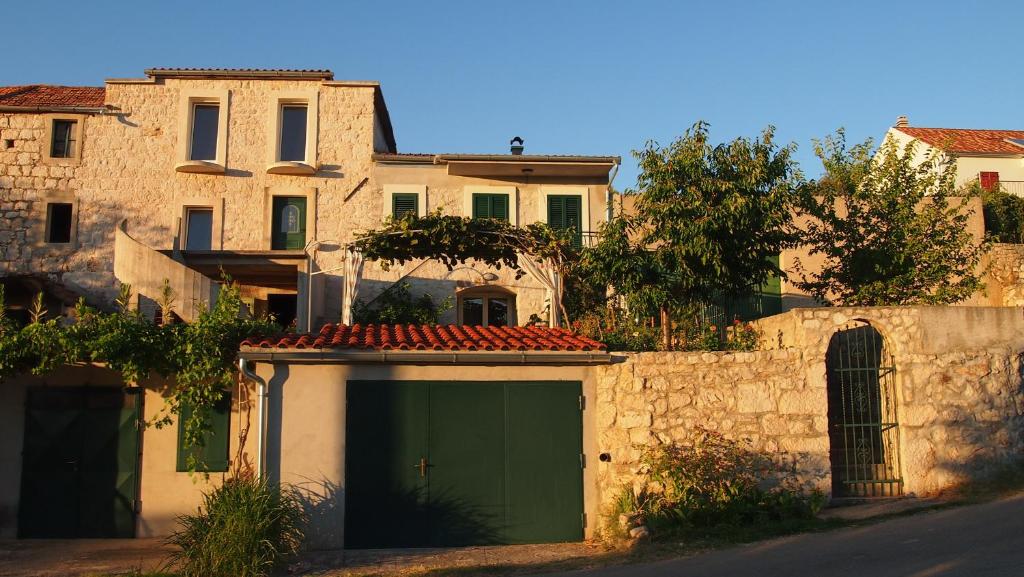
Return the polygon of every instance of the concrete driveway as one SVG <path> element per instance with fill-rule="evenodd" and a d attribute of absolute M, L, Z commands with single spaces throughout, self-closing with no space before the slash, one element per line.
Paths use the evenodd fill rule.
<path fill-rule="evenodd" d="M 593 570 L 562 573 L 579 577 L 660 577 L 664 576 L 741 577 L 803 576 L 810 577 L 873 577 L 1024 576 L 1024 493 L 1010 498 L 983 504 L 923 513 L 859 527 L 815 534 L 805 534 L 737 547 L 687 558 L 640 565 L 620 566 Z"/>

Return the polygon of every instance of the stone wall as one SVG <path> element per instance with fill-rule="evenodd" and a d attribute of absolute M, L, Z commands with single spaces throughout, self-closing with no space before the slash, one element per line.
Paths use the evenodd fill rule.
<path fill-rule="evenodd" d="M 1024 455 L 1024 392 L 1022 388 L 1024 317 L 1020 308 L 974 307 L 886 307 L 865 309 L 846 308 L 798 309 L 760 321 L 764 350 L 753 352 L 690 352 L 622 354 L 615 364 L 597 368 L 597 434 L 601 452 L 610 454 L 611 461 L 599 463 L 601 500 L 607 504 L 621 485 L 638 481 L 640 445 L 654 442 L 689 441 L 699 425 L 735 438 L 751 440 L 754 449 L 771 455 L 804 486 L 831 492 L 826 354 L 832 334 L 852 321 L 866 321 L 879 330 L 894 358 L 902 472 L 905 493 L 933 494 L 982 473 L 985 467 Z"/>
<path fill-rule="evenodd" d="M 986 282 L 986 295 L 990 304 L 998 306 L 1024 306 L 1024 245 L 998 243 L 993 245 L 988 255 L 989 267 Z"/>

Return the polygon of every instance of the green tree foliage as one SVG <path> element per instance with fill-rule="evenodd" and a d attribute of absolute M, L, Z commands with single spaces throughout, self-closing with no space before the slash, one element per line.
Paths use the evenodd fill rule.
<path fill-rule="evenodd" d="M 192 407 L 191 417 L 184 422 L 184 443 L 189 446 L 201 446 L 210 427 L 210 412 L 225 390 L 233 388 L 236 376 L 234 366 L 239 344 L 247 338 L 280 332 L 280 328 L 268 320 L 245 318 L 239 315 L 242 303 L 238 288 L 230 283 L 224 283 L 214 308 L 203 312 L 190 324 L 155 324 L 127 306 L 131 299 L 130 286 L 122 285 L 116 314 L 99 312 L 79 301 L 73 320 L 50 318 L 42 311 L 32 315 L 32 322 L 20 330 L 4 314 L 0 314 L 0 380 L 24 373 L 47 374 L 65 365 L 99 363 L 119 372 L 126 383 L 139 383 L 153 375 L 174 378 L 176 385 L 167 401 L 167 412 L 154 423 L 161 426 L 169 423 L 171 415 L 179 413 L 183 404 Z M 0 311 L 4 310 L 3 291 L 0 286 Z M 200 463 L 190 462 L 190 468 L 196 468 Z"/>
<path fill-rule="evenodd" d="M 437 304 L 429 294 L 424 294 L 414 298 L 410 292 L 410 283 L 402 281 L 389 287 L 369 304 L 357 299 L 353 307 L 353 315 L 355 322 L 362 324 L 437 324 L 440 315 L 453 307 L 451 295 Z"/>
<path fill-rule="evenodd" d="M 995 187 L 989 190 L 983 189 L 976 180 L 968 188 L 965 193 L 970 196 L 980 196 L 983 203 L 983 209 L 986 231 L 994 242 L 1018 244 L 1024 243 L 1024 198 L 1007 193 L 1002 187 Z"/>
<path fill-rule="evenodd" d="M 635 210 L 621 214 L 602 226 L 600 242 L 586 256 L 595 281 L 607 284 L 625 298 L 633 314 L 648 316 L 660 314 L 663 320 L 662 344 L 665 349 L 672 347 L 669 313 L 686 314 L 696 305 L 722 297 L 745 295 L 771 275 L 783 273 L 768 260 L 792 243 L 791 218 L 796 199 L 794 180 L 798 176 L 791 156 L 794 146 L 777 147 L 771 126 L 756 140 L 741 138 L 717 146 L 710 143 L 708 125 L 700 121 L 666 148 L 650 142 L 644 150 L 634 152 L 641 170 L 636 189 L 626 191 L 635 196 Z"/>
<path fill-rule="evenodd" d="M 984 239 L 973 238 L 966 228 L 973 212 L 965 206 L 968 199 L 956 196 L 954 164 L 938 156 L 927 157 L 920 165 L 914 162 L 915 145 L 911 143 L 901 150 L 893 141 L 888 141 L 873 155 L 871 140 L 848 148 L 842 131 L 815 144 L 816 153 L 824 165 L 824 176 L 804 187 L 803 212 L 810 217 L 801 235 L 811 255 L 821 255 L 825 261 L 819 273 L 798 264 L 796 285 L 822 301 L 845 305 L 873 306 L 915 304 L 946 304 L 962 301 L 984 286 L 977 273 L 979 261 L 989 246 Z"/>

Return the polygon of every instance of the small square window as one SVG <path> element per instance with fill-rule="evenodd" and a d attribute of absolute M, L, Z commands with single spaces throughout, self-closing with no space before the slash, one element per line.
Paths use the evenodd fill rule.
<path fill-rule="evenodd" d="M 200 103 L 194 105 L 192 113 L 192 123 L 191 140 L 189 152 L 189 160 L 216 161 L 218 139 L 219 105 L 210 103 Z"/>
<path fill-rule="evenodd" d="M 306 162 L 307 122 L 308 107 L 304 104 L 288 104 L 281 107 L 280 157 L 280 161 Z"/>
<path fill-rule="evenodd" d="M 72 203 L 47 203 L 47 210 L 46 235 L 46 242 L 56 244 L 66 244 L 71 242 L 73 207 Z"/>
<path fill-rule="evenodd" d="M 186 213 L 185 240 L 185 250 L 212 250 L 213 212 L 212 208 L 187 208 Z"/>
<path fill-rule="evenodd" d="M 414 193 L 392 193 L 392 215 L 393 219 L 398 220 L 408 214 L 415 216 L 419 216 L 418 211 L 419 201 L 418 194 Z"/>
<path fill-rule="evenodd" d="M 13 139 L 5 139 L 5 149 L 11 149 L 15 147 L 15 140 Z"/>
<path fill-rule="evenodd" d="M 50 157 L 53 158 L 73 158 L 75 155 L 77 122 L 72 120 L 53 120 Z"/>

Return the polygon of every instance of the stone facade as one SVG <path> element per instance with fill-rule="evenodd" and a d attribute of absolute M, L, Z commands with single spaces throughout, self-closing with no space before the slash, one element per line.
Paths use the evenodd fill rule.
<path fill-rule="evenodd" d="M 988 256 L 989 266 L 986 281 L 986 292 L 989 303 L 998 306 L 1024 306 L 1024 245 L 995 243 Z"/>
<path fill-rule="evenodd" d="M 896 365 L 895 382 L 904 493 L 933 494 L 965 481 L 988 465 L 1024 455 L 1024 401 L 1021 372 L 1024 349 L 1024 322 L 1019 309 L 986 307 L 887 307 L 864 309 L 799 309 L 759 321 L 765 350 L 750 352 L 690 352 L 623 354 L 615 364 L 597 368 L 597 430 L 599 450 L 610 455 L 610 461 L 600 463 L 598 476 L 602 501 L 608 503 L 620 486 L 638 481 L 640 446 L 655 442 L 689 441 L 699 425 L 734 438 L 751 440 L 754 449 L 770 455 L 804 486 L 831 492 L 831 477 L 826 352 L 833 334 L 853 320 L 868 322 L 882 334 Z"/>

